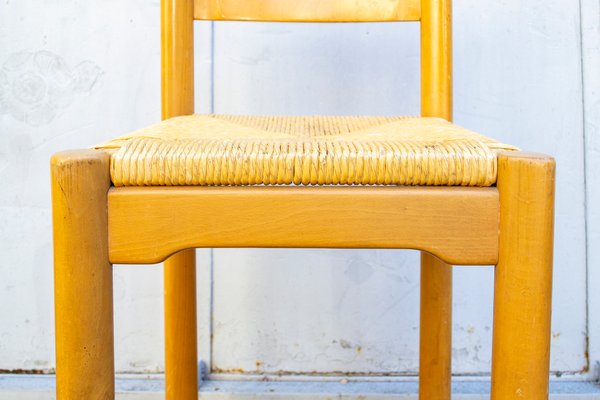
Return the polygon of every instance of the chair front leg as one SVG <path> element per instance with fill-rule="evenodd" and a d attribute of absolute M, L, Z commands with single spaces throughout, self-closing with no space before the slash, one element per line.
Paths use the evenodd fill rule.
<path fill-rule="evenodd" d="M 492 390 L 492 400 L 517 399 L 548 399 L 550 336 L 553 245 L 554 188 L 555 162 L 551 157 L 524 153 L 507 154 L 499 156 L 497 185 L 500 197 L 500 222 L 499 259 L 495 273 L 494 326 L 493 335 Z"/>
<path fill-rule="evenodd" d="M 56 382 L 57 400 L 105 400 L 114 398 L 114 361 L 112 267 L 108 258 L 107 208 L 107 193 L 110 186 L 108 155 L 92 149 L 57 153 L 51 161 L 54 246 L 54 269 L 56 340 Z"/>
<path fill-rule="evenodd" d="M 452 267 L 429 253 L 421 252 L 421 289 L 420 312 L 419 399 L 424 400 L 451 400 L 451 338 L 452 328 L 451 324 L 452 318 Z"/>

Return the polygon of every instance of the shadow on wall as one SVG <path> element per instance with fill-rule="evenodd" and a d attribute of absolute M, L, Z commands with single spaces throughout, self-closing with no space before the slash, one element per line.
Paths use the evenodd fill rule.
<path fill-rule="evenodd" d="M 32 126 L 39 126 L 49 124 L 61 109 L 65 109 L 73 103 L 77 96 L 90 94 L 98 84 L 103 74 L 101 68 L 91 61 L 83 61 L 72 69 L 67 66 L 63 58 L 49 51 L 38 51 L 36 52 L 21 52 L 10 54 L 0 69 L 0 115 L 9 114 L 16 119 Z"/>

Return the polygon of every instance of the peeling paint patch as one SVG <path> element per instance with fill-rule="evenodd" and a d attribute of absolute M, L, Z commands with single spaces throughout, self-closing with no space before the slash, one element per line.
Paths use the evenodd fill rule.
<path fill-rule="evenodd" d="M 349 280 L 356 284 L 362 284 L 369 280 L 372 276 L 374 272 L 374 269 L 372 265 L 364 259 L 360 257 L 353 257 L 350 261 L 345 271 L 345 274 Z"/>
<path fill-rule="evenodd" d="M 362 353 L 362 346 L 360 345 L 355 345 L 349 341 L 344 339 L 340 339 L 339 343 L 342 348 L 345 349 L 354 349 L 358 355 Z M 337 341 L 333 340 L 332 343 L 337 343 Z"/>

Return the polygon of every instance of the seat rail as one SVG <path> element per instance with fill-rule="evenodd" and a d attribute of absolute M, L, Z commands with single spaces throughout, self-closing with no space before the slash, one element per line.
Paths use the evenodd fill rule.
<path fill-rule="evenodd" d="M 497 188 L 429 187 L 386 187 L 382 186 L 342 187 L 310 187 L 302 186 L 270 187 L 251 187 L 131 187 L 111 188 L 108 195 L 109 256 L 112 263 L 156 263 L 183 249 L 200 247 L 331 248 L 383 248 L 416 249 L 429 252 L 450 264 L 473 265 L 495 264 L 498 259 L 499 200 Z"/>

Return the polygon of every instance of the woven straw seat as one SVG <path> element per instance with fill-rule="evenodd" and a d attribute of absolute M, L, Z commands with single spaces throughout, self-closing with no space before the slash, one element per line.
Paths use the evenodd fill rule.
<path fill-rule="evenodd" d="M 289 117 L 192 115 L 170 119 L 97 146 L 111 154 L 111 178 L 115 186 L 178 185 L 370 184 L 389 185 L 441 185 L 490 186 L 496 182 L 496 158 L 498 151 L 517 149 L 438 118 L 398 117 Z"/>

